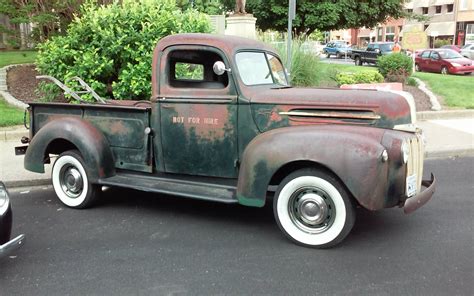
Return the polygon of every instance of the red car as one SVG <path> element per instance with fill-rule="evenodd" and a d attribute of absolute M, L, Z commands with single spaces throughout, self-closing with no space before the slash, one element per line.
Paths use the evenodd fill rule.
<path fill-rule="evenodd" d="M 438 72 L 442 74 L 469 74 L 474 71 L 474 63 L 473 61 L 462 56 L 458 53 L 452 50 L 448 49 L 429 49 L 424 51 L 415 57 L 415 67 L 416 71 Z"/>

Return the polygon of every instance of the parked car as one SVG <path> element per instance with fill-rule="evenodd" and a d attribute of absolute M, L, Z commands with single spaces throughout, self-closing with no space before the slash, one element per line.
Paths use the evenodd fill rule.
<path fill-rule="evenodd" d="M 461 48 L 460 54 L 463 56 L 472 60 L 474 60 L 474 44 L 467 44 Z"/>
<path fill-rule="evenodd" d="M 15 238 L 10 240 L 11 236 L 12 220 L 12 211 L 10 203 L 8 190 L 2 182 L 0 182 L 0 258 L 5 257 L 23 244 L 25 236 L 23 234 L 18 236 Z"/>
<path fill-rule="evenodd" d="M 282 232 L 291 240 L 301 245 L 321 248 L 334 246 L 347 236 L 354 224 L 356 205 L 373 211 L 394 207 L 403 207 L 406 213 L 411 213 L 429 201 L 434 193 L 435 177 L 422 181 L 424 145 L 421 132 L 416 126 L 416 111 L 413 99 L 409 94 L 378 91 L 302 88 L 292 87 L 276 50 L 258 41 L 237 37 L 206 34 L 180 34 L 162 38 L 154 49 L 151 76 L 152 94 L 150 101 L 99 101 L 94 104 L 30 103 L 30 139 L 24 139 L 29 145 L 15 148 L 18 154 L 26 153 L 23 166 L 28 170 L 44 174 L 44 163 L 49 161 L 51 155 L 58 155 L 52 169 L 52 183 L 58 199 L 69 208 L 84 208 L 92 205 L 102 186 L 114 186 L 224 203 L 236 203 L 245 206 L 264 207 L 268 191 L 274 192 L 273 205 L 275 219 Z M 203 69 L 199 77 L 186 75 L 185 70 L 188 64 Z"/>
<path fill-rule="evenodd" d="M 376 42 L 368 44 L 366 50 L 352 50 L 352 58 L 356 65 L 360 66 L 364 63 L 374 64 L 377 62 L 377 58 L 382 55 L 391 54 L 394 46 L 394 42 Z"/>
<path fill-rule="evenodd" d="M 350 57 L 351 55 L 352 50 L 350 45 L 349 45 L 344 41 L 332 41 L 334 42 L 329 42 L 323 49 L 323 53 L 326 54 L 327 58 L 328 58 L 332 55 L 336 56 L 338 58 L 344 58 L 345 56 Z"/>
<path fill-rule="evenodd" d="M 444 49 L 450 49 L 455 51 L 459 53 L 461 50 L 461 48 L 455 45 L 445 45 L 439 48 Z"/>
<path fill-rule="evenodd" d="M 421 54 L 415 57 L 415 70 L 417 71 L 438 72 L 444 74 L 469 74 L 474 71 L 474 62 L 471 60 L 462 56 L 458 53 L 452 50 L 448 49 L 427 49 L 429 50 L 424 50 Z"/>

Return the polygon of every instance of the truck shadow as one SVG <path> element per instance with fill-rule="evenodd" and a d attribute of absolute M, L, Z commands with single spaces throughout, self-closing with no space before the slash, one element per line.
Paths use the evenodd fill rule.
<path fill-rule="evenodd" d="M 114 210 L 118 209 L 125 210 L 129 208 L 141 209 L 153 215 L 161 216 L 178 215 L 183 218 L 204 223 L 217 223 L 231 227 L 250 227 L 252 231 L 254 226 L 258 225 L 259 231 L 274 236 L 280 236 L 281 240 L 286 240 L 278 228 L 273 215 L 272 197 L 268 197 L 265 206 L 261 208 L 256 208 L 241 206 L 237 204 L 225 204 L 191 199 L 168 195 L 149 193 L 126 189 L 112 188 L 104 193 L 100 201 L 96 207 L 106 210 Z M 373 212 L 358 207 L 356 211 L 356 222 L 350 234 L 340 246 L 356 245 L 383 240 L 392 239 L 401 235 L 410 228 L 410 224 L 416 221 L 406 222 L 399 208 Z"/>

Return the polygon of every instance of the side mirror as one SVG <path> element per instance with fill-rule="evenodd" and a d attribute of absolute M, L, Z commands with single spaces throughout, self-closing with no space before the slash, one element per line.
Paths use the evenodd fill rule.
<path fill-rule="evenodd" d="M 224 74 L 226 72 L 231 72 L 231 70 L 226 68 L 225 64 L 221 61 L 216 61 L 213 66 L 213 70 L 216 75 L 220 76 Z"/>

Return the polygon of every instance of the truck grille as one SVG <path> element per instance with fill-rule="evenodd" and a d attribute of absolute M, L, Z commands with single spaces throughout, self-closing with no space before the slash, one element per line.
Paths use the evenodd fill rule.
<path fill-rule="evenodd" d="M 420 134 L 416 134 L 416 137 L 409 139 L 409 143 L 410 151 L 409 158 L 407 164 L 407 176 L 412 176 L 410 175 L 416 174 L 417 178 L 417 194 L 420 192 L 423 173 L 424 151 L 424 145 L 423 140 Z"/>

